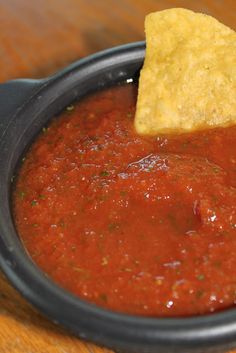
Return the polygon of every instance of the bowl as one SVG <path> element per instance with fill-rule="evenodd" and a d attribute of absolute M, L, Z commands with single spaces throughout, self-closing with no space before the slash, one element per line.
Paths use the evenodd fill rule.
<path fill-rule="evenodd" d="M 16 80 L 0 85 L 0 236 L 0 267 L 14 287 L 31 303 L 41 312 L 56 323 L 61 325 L 79 337 L 113 349 L 119 352 L 152 353 L 193 353 L 225 352 L 236 345 L 236 312 L 234 308 L 213 314 L 187 318 L 148 318 L 122 314 L 103 309 L 84 301 L 64 290 L 51 281 L 33 262 L 23 247 L 15 229 L 11 209 L 11 189 L 16 169 L 24 153 L 45 124 L 72 102 L 94 91 L 111 86 L 131 78 L 137 77 L 142 66 L 145 52 L 145 43 L 139 42 L 110 49 L 88 57 L 75 63 L 51 77 L 40 80 Z"/>

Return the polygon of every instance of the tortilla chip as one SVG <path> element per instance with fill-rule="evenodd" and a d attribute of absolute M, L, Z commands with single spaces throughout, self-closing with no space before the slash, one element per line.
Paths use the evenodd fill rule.
<path fill-rule="evenodd" d="M 135 128 L 139 134 L 151 134 L 185 132 L 222 126 L 228 126 L 236 123 L 236 33 L 210 16 L 179 8 L 166 10 L 149 14 L 145 21 L 146 41 L 147 47 L 144 65 L 140 75 L 137 108 L 135 118 Z"/>

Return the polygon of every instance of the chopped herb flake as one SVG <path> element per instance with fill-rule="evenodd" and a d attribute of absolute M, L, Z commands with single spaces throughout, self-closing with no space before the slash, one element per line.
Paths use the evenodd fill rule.
<path fill-rule="evenodd" d="M 19 194 L 20 199 L 23 200 L 26 195 L 27 194 L 23 191 L 20 191 Z"/>
<path fill-rule="evenodd" d="M 113 231 L 119 229 L 119 224 L 117 223 L 110 223 L 108 226 L 108 230 L 111 231 Z"/>
<path fill-rule="evenodd" d="M 107 171 L 102 171 L 100 174 L 100 176 L 109 176 L 109 172 Z"/>
<path fill-rule="evenodd" d="M 199 299 L 202 297 L 203 297 L 204 293 L 204 291 L 200 290 L 199 289 L 196 293 L 196 298 Z"/>
<path fill-rule="evenodd" d="M 104 302 L 107 302 L 107 295 L 105 293 L 101 293 L 99 296 L 100 300 Z"/>
<path fill-rule="evenodd" d="M 127 191 L 121 191 L 120 194 L 123 198 L 124 197 L 127 195 Z"/>
<path fill-rule="evenodd" d="M 197 279 L 201 281 L 205 279 L 205 278 L 204 274 L 199 274 L 197 277 Z"/>

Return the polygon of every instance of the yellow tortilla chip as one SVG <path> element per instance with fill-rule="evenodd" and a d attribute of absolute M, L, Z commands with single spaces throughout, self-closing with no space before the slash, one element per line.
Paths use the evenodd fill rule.
<path fill-rule="evenodd" d="M 139 134 L 151 134 L 185 132 L 202 129 L 213 128 L 219 126 L 228 126 L 236 123 L 236 33 L 210 16 L 193 12 L 189 10 L 179 8 L 166 10 L 149 14 L 145 21 L 146 41 L 147 47 L 144 65 L 140 75 L 137 108 L 135 118 L 135 128 Z"/>

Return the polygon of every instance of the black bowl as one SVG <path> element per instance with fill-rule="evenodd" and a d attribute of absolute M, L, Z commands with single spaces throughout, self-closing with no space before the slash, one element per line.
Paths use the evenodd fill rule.
<path fill-rule="evenodd" d="M 236 345 L 236 309 L 231 309 L 220 313 L 196 317 L 175 319 L 167 318 L 163 319 L 147 318 L 122 314 L 103 309 L 79 299 L 61 288 L 48 279 L 32 261 L 24 249 L 19 239 L 14 226 L 11 210 L 11 194 L 12 182 L 16 168 L 24 152 L 45 124 L 73 101 L 101 88 L 113 85 L 130 78 L 137 77 L 143 62 L 145 47 L 145 43 L 134 43 L 102 52 L 79 61 L 54 76 L 41 80 L 17 80 L 0 85 L 0 258 L 0 266 L 15 288 L 19 290 L 26 299 L 33 304 L 43 313 L 55 322 L 62 325 L 80 337 L 123 352 L 164 353 L 171 352 L 191 353 L 224 352 Z"/>

